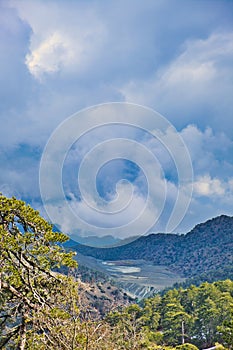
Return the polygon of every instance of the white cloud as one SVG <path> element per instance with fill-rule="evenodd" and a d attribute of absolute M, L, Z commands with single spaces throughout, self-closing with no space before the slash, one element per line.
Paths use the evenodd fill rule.
<path fill-rule="evenodd" d="M 192 124 L 182 129 L 180 133 L 185 142 L 185 143 L 189 150 L 191 157 L 195 173 L 203 175 L 206 173 L 207 168 L 211 175 L 219 176 L 223 178 L 231 175 L 233 168 L 231 162 L 226 161 L 231 153 L 231 151 L 233 144 L 232 140 L 228 137 L 222 132 L 215 132 L 208 126 L 204 131 L 200 130 L 197 126 Z"/>
<path fill-rule="evenodd" d="M 184 92 L 186 95 L 190 93 L 198 93 L 197 88 L 204 92 L 204 88 L 216 78 L 223 73 L 226 73 L 226 68 L 222 70 L 220 69 L 219 64 L 224 60 L 233 56 L 233 31 L 220 34 L 212 34 L 208 39 L 195 39 L 187 41 L 183 51 L 176 59 L 159 71 L 155 73 L 157 74 L 151 79 L 137 82 L 132 80 L 128 85 L 126 85 L 121 89 L 129 100 L 135 99 L 138 90 L 139 96 L 145 102 L 150 102 L 151 98 L 156 98 L 158 94 L 167 96 L 170 91 L 177 95 L 177 89 Z M 143 89 L 139 89 L 137 84 L 143 84 Z M 202 88 L 201 84 L 205 84 Z"/>
<path fill-rule="evenodd" d="M 63 36 L 59 33 L 55 32 L 38 46 L 36 49 L 32 50 L 32 52 L 26 56 L 26 63 L 32 75 L 39 79 L 43 73 L 54 73 L 60 70 L 62 67 L 70 64 L 74 58 L 75 54 L 71 44 L 68 39 Z"/>
<path fill-rule="evenodd" d="M 151 106 L 171 117 L 171 121 L 176 121 L 177 125 L 181 120 L 181 126 L 185 121 L 191 123 L 197 123 L 204 126 L 211 125 L 230 134 L 231 116 L 231 105 L 233 86 L 233 72 L 231 63 L 233 60 L 233 32 L 226 32 L 222 33 L 214 33 L 206 39 L 195 39 L 187 41 L 183 47 L 182 53 L 159 70 L 155 69 L 154 74 L 149 78 L 139 79 L 133 79 L 122 86 L 121 91 L 126 100 Z M 221 125 L 219 123 L 219 118 L 223 119 Z"/>
<path fill-rule="evenodd" d="M 194 193 L 196 196 L 205 197 L 216 197 L 222 201 L 220 202 L 223 202 L 233 198 L 233 179 L 229 178 L 225 181 L 216 177 L 212 177 L 208 174 L 203 175 L 205 176 L 198 176 L 196 181 L 194 181 L 193 185 Z"/>
<path fill-rule="evenodd" d="M 228 182 L 229 186 L 229 190 L 232 191 L 233 194 L 233 179 L 230 179 Z"/>
<path fill-rule="evenodd" d="M 14 3 L 18 10 L 21 17 L 28 22 L 32 30 L 30 41 L 30 51 L 27 55 L 25 61 L 31 74 L 41 81 L 47 74 L 52 74 L 60 72 L 84 74 L 86 70 L 98 56 L 101 52 L 106 39 L 106 30 L 103 23 L 98 18 L 97 14 L 87 6 L 83 6 L 79 3 L 75 4 L 71 4 L 71 8 L 61 3 L 60 6 L 56 6 L 54 2 L 45 3 L 38 1 L 30 3 L 26 1 Z"/>
<path fill-rule="evenodd" d="M 222 196 L 224 195 L 226 190 L 225 186 L 226 185 L 219 180 L 221 179 L 216 178 L 212 178 L 208 175 L 206 175 L 201 177 L 200 177 L 195 181 L 193 185 L 194 191 L 195 194 L 201 196 Z"/>
<path fill-rule="evenodd" d="M 74 198 L 69 202 L 70 208 L 68 208 L 67 203 L 62 202 L 49 205 L 46 207 L 51 215 L 52 212 L 52 221 L 60 225 L 62 231 L 72 235 L 79 230 L 83 235 L 92 233 L 99 236 L 102 236 L 110 234 L 116 237 L 121 238 L 142 234 L 146 232 L 144 228 L 148 228 L 148 224 L 152 226 L 158 217 L 156 205 L 151 206 L 146 203 L 146 199 L 135 191 L 132 197 L 130 204 L 120 212 L 115 214 L 101 213 L 96 210 L 91 210 L 85 202 L 86 201 L 78 201 Z M 106 211 L 111 211 L 112 203 L 110 202 L 106 206 Z M 96 208 L 103 211 L 103 208 Z"/>
<path fill-rule="evenodd" d="M 180 131 L 191 153 L 195 174 L 195 197 L 196 207 L 192 210 L 199 215 L 195 217 L 195 224 L 203 212 L 207 212 L 206 201 L 210 209 L 207 215 L 214 215 L 221 211 L 231 211 L 233 182 L 230 180 L 233 172 L 232 157 L 232 142 L 226 135 L 232 135 L 233 43 L 232 25 L 225 13 L 231 6 L 226 0 L 215 6 L 209 2 L 195 2 L 191 12 L 187 1 L 182 1 L 178 12 L 176 1 L 171 5 L 171 1 L 156 1 L 140 2 L 120 0 L 116 3 L 105 1 L 63 1 L 8 1 L 10 9 L 0 11 L 1 24 L 3 28 L 0 33 L 2 90 L 1 119 L 1 146 L 6 154 L 2 162 L 1 182 L 4 191 L 29 198 L 38 196 L 38 166 L 40 154 L 51 133 L 61 121 L 82 108 L 99 103 L 126 99 L 138 103 L 150 105 L 168 118 Z M 174 202 L 177 192 L 172 170 L 171 157 L 156 144 L 151 145 L 171 181 L 167 181 L 169 202 Z M 83 143 L 84 151 L 92 145 L 91 137 Z M 135 197 L 135 203 L 143 204 L 144 196 Z M 139 177 L 133 184 L 140 189 L 141 182 Z M 18 147 L 19 144 L 30 146 L 27 151 Z M 28 161 L 25 165 L 24 152 L 28 152 Z M 223 200 L 229 200 L 228 207 L 223 205 Z M 113 137 L 108 130 L 106 136 Z M 129 136 L 128 130 L 123 136 Z M 119 171 L 113 167 L 112 172 Z M 150 141 L 143 143 L 148 145 Z"/>

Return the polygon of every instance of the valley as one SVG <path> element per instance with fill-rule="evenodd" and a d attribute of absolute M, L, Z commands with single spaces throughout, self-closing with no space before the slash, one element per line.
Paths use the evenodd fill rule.
<path fill-rule="evenodd" d="M 233 242 L 232 238 L 233 230 L 233 217 L 222 215 L 197 225 L 189 232 L 184 235 L 159 233 L 141 237 L 127 244 L 120 246 L 108 248 L 99 248 L 91 247 L 79 244 L 74 245 L 71 249 L 88 257 L 92 257 L 100 261 L 112 262 L 125 261 L 146 261 L 141 270 L 142 277 L 150 276 L 153 281 L 154 272 L 161 272 L 158 284 L 162 281 L 162 285 L 169 283 L 164 276 L 169 271 L 175 279 L 178 277 L 189 278 L 196 277 L 204 273 L 205 274 L 216 272 L 219 276 L 219 271 L 230 271 L 229 275 L 224 276 L 224 278 L 230 277 L 233 260 Z M 106 270 L 113 269 L 112 265 L 102 266 L 100 267 Z M 118 269 L 117 275 L 125 276 Z M 111 271 L 111 274 L 116 273 L 116 271 Z M 132 274 L 132 276 L 141 277 L 136 275 Z"/>
<path fill-rule="evenodd" d="M 130 297 L 141 299 L 152 295 L 157 292 L 178 282 L 179 283 L 186 280 L 176 273 L 172 272 L 169 268 L 165 266 L 153 265 L 153 263 L 142 259 L 136 260 L 103 261 L 103 260 L 88 256 L 78 253 L 75 258 L 80 265 L 85 266 L 91 269 L 103 273 L 118 286 L 126 292 Z"/>

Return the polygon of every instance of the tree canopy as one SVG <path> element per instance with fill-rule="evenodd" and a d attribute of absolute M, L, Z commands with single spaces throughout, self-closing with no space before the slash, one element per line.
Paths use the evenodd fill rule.
<path fill-rule="evenodd" d="M 23 202 L 13 198 L 9 199 L 1 195 L 0 200 L 0 301 L 0 348 L 4 347 L 7 343 L 8 347 L 24 349 L 27 343 L 32 339 L 36 339 L 39 333 L 43 336 L 50 337 L 49 323 L 49 318 L 64 318 L 66 313 L 67 288 L 67 286 L 74 295 L 75 281 L 71 278 L 58 273 L 54 270 L 64 265 L 70 268 L 78 266 L 72 257 L 73 253 L 64 251 L 57 243 L 63 243 L 69 238 L 61 232 L 53 232 L 52 226 L 40 217 L 39 213 Z"/>

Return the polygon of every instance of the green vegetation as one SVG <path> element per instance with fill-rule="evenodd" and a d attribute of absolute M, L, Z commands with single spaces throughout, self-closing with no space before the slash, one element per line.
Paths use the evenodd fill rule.
<path fill-rule="evenodd" d="M 52 232 L 52 226 L 39 216 L 39 213 L 21 201 L 6 198 L 0 195 L 0 254 L 1 258 L 0 265 L 0 348 L 15 349 L 34 348 L 33 344 L 38 343 L 38 350 L 41 344 L 58 343 L 57 329 L 59 323 L 70 322 L 71 327 L 76 327 L 72 319 L 77 311 L 74 301 L 76 297 L 76 282 L 71 278 L 52 271 L 62 265 L 72 268 L 76 266 L 76 262 L 72 259 L 73 253 L 65 253 L 55 242 L 63 242 L 68 239 L 63 233 Z"/>
<path fill-rule="evenodd" d="M 233 232 L 233 218 L 223 215 L 198 225 L 191 231 L 185 235 L 165 234 L 153 234 L 142 237 L 126 245 L 112 248 L 95 248 L 79 245 L 72 248 L 85 255 L 89 255 L 102 260 L 118 260 L 133 259 L 135 260 L 142 259 L 153 262 L 156 265 L 161 265 L 165 266 L 184 277 L 189 278 L 206 274 L 206 278 L 211 272 L 212 280 L 216 280 L 220 278 L 231 278 L 232 274 L 233 256 L 232 252 Z"/>
<path fill-rule="evenodd" d="M 216 281 L 228 279 L 233 280 L 233 266 L 225 266 L 224 269 L 219 269 L 208 271 L 208 273 L 203 273 L 199 274 L 196 276 L 191 278 L 187 278 L 184 282 L 179 283 L 175 283 L 172 287 L 177 289 L 181 287 L 183 288 L 187 288 L 192 285 L 194 285 L 198 286 L 203 283 L 207 282 L 211 283 Z M 172 288 L 167 288 L 167 289 L 163 291 L 163 292 L 168 290 Z"/>
<path fill-rule="evenodd" d="M 76 281 L 75 276 L 76 263 L 73 258 L 73 253 L 64 251 L 60 244 L 68 239 L 63 233 L 53 232 L 52 226 L 39 216 L 39 213 L 15 198 L 9 199 L 0 195 L 0 251 L 1 255 L 0 266 L 0 348 L 6 350 L 10 349 L 27 350 L 58 350 L 62 349 L 105 350 L 175 350 L 189 350 L 201 349 L 211 346 L 218 342 L 218 349 L 232 349 L 233 339 L 233 284 L 231 280 L 220 281 L 213 283 L 204 283 L 197 287 L 193 285 L 186 289 L 181 288 L 170 290 L 162 295 L 157 295 L 152 298 L 143 300 L 141 304 L 133 304 L 120 309 L 117 304 L 111 306 L 111 312 L 106 315 L 104 319 L 93 319 L 93 313 L 94 303 L 102 302 L 107 299 L 107 293 L 113 293 L 117 299 L 118 289 L 110 285 L 106 288 L 103 282 L 98 282 L 98 290 L 93 287 L 86 288 L 85 284 Z M 94 292 L 95 300 L 87 304 L 88 295 Z M 58 272 L 60 268 L 67 269 L 67 276 Z M 80 298 L 80 290 L 86 297 Z"/>
<path fill-rule="evenodd" d="M 107 317 L 107 321 L 112 325 L 118 325 L 125 336 L 125 341 L 130 338 L 132 341 L 132 336 L 144 345 L 152 346 L 154 342 L 162 346 L 172 346 L 184 343 L 190 343 L 200 348 L 204 348 L 212 346 L 217 342 L 224 344 L 228 349 L 232 348 L 233 322 L 233 282 L 229 280 L 212 283 L 204 283 L 199 287 L 191 286 L 187 289 L 174 289 L 169 291 L 162 296 L 158 295 L 152 298 L 144 300 L 141 306 L 137 305 L 132 305 L 120 312 L 116 312 L 110 313 Z M 184 344 L 178 349 L 195 349 L 190 345 Z"/>

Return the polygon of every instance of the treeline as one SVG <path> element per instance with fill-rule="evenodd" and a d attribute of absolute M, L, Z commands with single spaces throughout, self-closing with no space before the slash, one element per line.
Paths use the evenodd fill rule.
<path fill-rule="evenodd" d="M 187 278 L 184 282 L 179 283 L 175 283 L 172 287 L 168 287 L 161 292 L 163 294 L 169 290 L 172 289 L 177 288 L 175 289 L 183 288 L 187 288 L 191 286 L 192 285 L 198 286 L 203 283 L 205 282 L 212 283 L 216 281 L 224 280 L 228 279 L 233 280 L 233 266 L 226 266 L 225 268 L 220 269 L 212 270 L 207 273 L 200 273 L 200 274 L 196 276 L 191 278 Z"/>
<path fill-rule="evenodd" d="M 216 282 L 211 284 L 205 282 L 198 287 L 192 286 L 186 289 L 181 288 L 168 291 L 163 296 L 157 295 L 155 297 L 144 300 L 141 305 L 132 305 L 120 312 L 112 312 L 106 317 L 111 326 L 115 326 L 120 327 L 122 336 L 127 344 L 127 349 L 131 349 L 129 344 L 131 341 L 131 347 L 137 340 L 144 349 L 152 349 L 154 344 L 162 346 L 172 346 L 184 343 L 190 343 L 202 349 L 213 346 L 217 342 L 224 344 L 228 349 L 232 348 L 233 342 L 233 282 L 229 280 Z"/>

